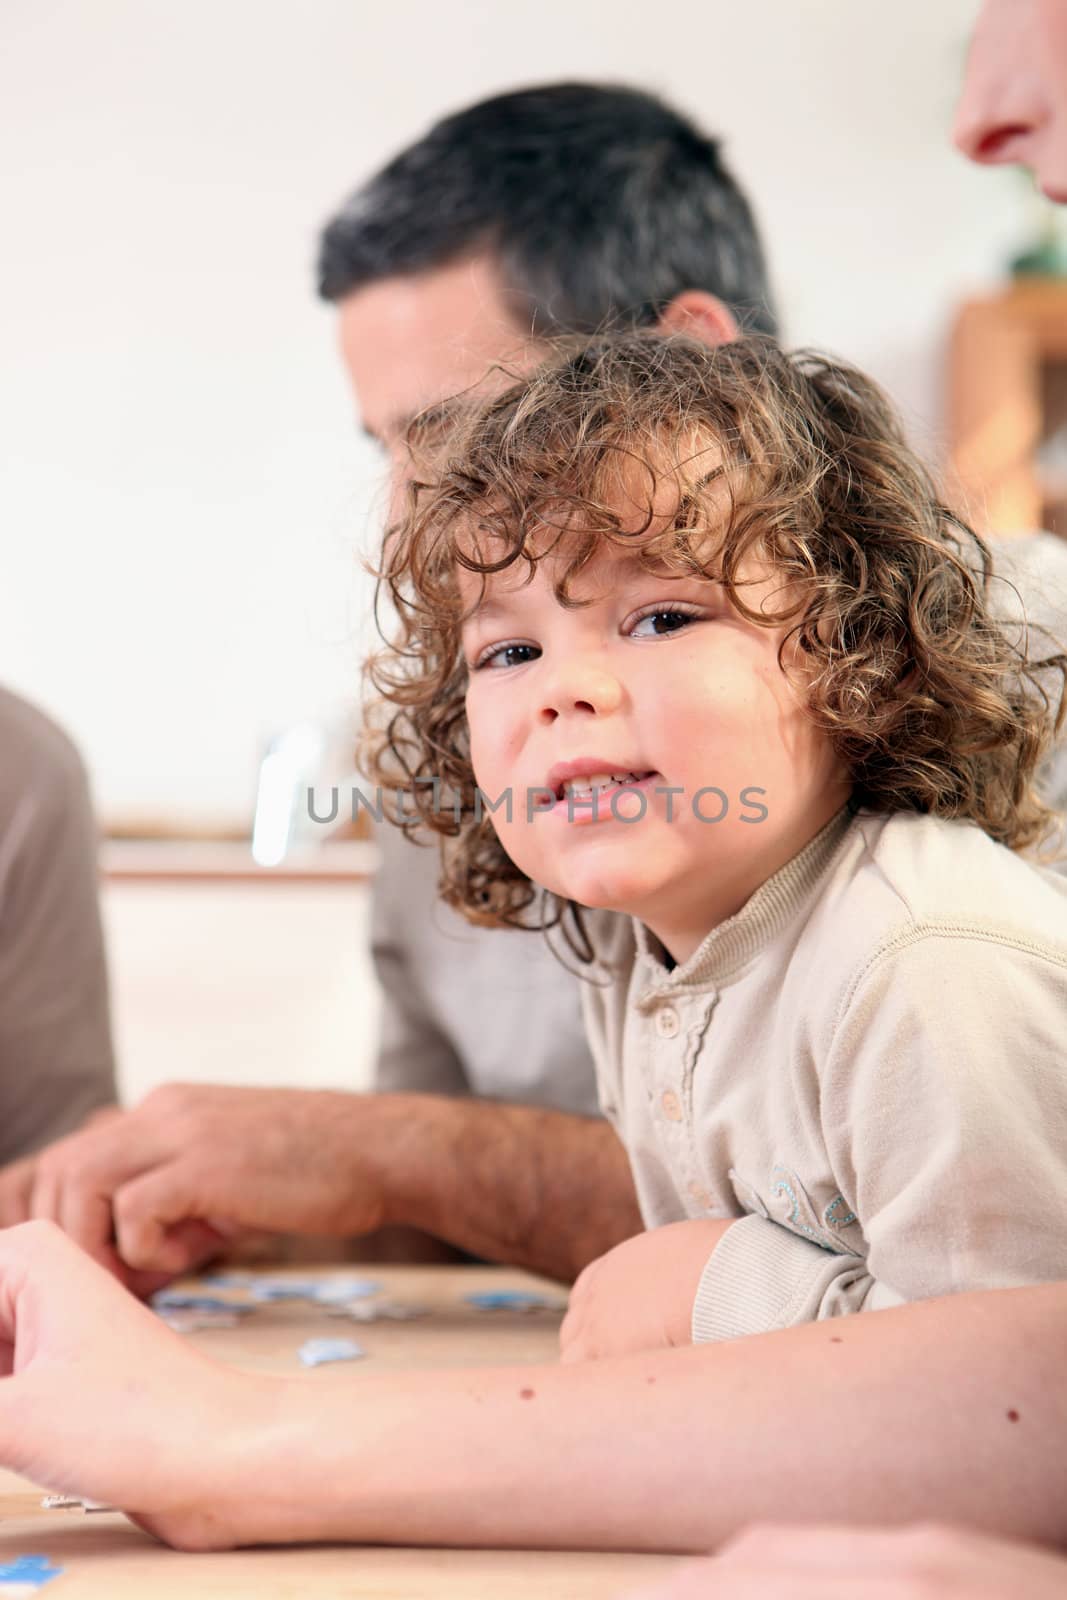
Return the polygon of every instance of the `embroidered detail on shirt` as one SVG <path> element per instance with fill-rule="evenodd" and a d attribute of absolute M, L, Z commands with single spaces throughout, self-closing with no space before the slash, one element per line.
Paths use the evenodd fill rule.
<path fill-rule="evenodd" d="M 819 1242 L 819 1231 L 801 1220 L 801 1202 L 798 1190 L 803 1192 L 797 1175 L 781 1167 L 775 1167 L 771 1175 L 772 1194 L 786 1196 L 791 1205 L 791 1212 L 786 1221 L 789 1226 Z M 805 1193 L 804 1201 L 809 1217 L 812 1213 Z"/>
<path fill-rule="evenodd" d="M 789 1214 L 771 1218 L 835 1254 L 857 1254 L 856 1243 L 846 1244 L 840 1237 L 841 1230 L 857 1222 L 857 1218 L 851 1210 L 840 1216 L 840 1210 L 848 1204 L 840 1193 L 832 1198 L 821 1215 L 811 1201 L 797 1173 L 781 1165 L 772 1168 L 770 1179 L 771 1193 L 786 1202 Z"/>
<path fill-rule="evenodd" d="M 824 1225 L 838 1231 L 856 1222 L 857 1218 L 855 1213 L 850 1210 L 843 1217 L 838 1212 L 848 1204 L 840 1193 L 828 1205 L 823 1214 Z"/>

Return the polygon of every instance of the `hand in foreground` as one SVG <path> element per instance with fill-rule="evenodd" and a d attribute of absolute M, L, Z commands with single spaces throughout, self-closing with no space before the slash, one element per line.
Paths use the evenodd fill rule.
<path fill-rule="evenodd" d="M 664 1226 L 629 1238 L 583 1270 L 570 1294 L 569 1308 L 560 1330 L 561 1360 L 565 1363 L 615 1356 L 648 1349 L 691 1344 L 692 1309 L 703 1267 L 733 1219 L 693 1219 Z"/>
<path fill-rule="evenodd" d="M 664 1584 L 632 1596 L 630 1600 L 777 1600 L 786 1594 L 790 1600 L 935 1600 L 935 1596 L 966 1600 L 1057 1600 L 1067 1593 L 1067 1560 L 1044 1549 L 996 1539 L 966 1529 L 927 1524 L 891 1529 L 795 1526 L 752 1526 L 726 1545 L 719 1555 L 682 1565 Z"/>
<path fill-rule="evenodd" d="M 134 1109 L 56 1142 L 37 1157 L 32 1200 L 32 1216 L 56 1222 L 98 1262 L 124 1277 L 123 1266 L 171 1276 L 197 1268 L 237 1236 L 252 1232 L 354 1234 L 372 1231 L 387 1220 L 371 1172 L 370 1153 L 386 1143 L 371 1131 L 371 1097 L 334 1093 L 169 1084 L 151 1093 Z M 352 1181 L 357 1162 L 361 1182 Z"/>
<path fill-rule="evenodd" d="M 149 1531 L 184 1549 L 222 1548 L 239 1541 L 234 1488 L 254 1479 L 267 1403 L 265 1380 L 216 1365 L 193 1350 L 50 1224 L 32 1222 L 0 1233 L 0 1463 L 50 1489 L 118 1506 Z"/>

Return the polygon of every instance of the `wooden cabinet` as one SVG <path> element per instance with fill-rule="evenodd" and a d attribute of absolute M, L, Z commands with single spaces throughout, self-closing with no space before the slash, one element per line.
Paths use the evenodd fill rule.
<path fill-rule="evenodd" d="M 957 316 L 951 337 L 949 399 L 949 491 L 980 532 L 1015 535 L 1045 527 L 1067 537 L 1067 279 L 1021 279 L 997 295 L 965 302 Z"/>

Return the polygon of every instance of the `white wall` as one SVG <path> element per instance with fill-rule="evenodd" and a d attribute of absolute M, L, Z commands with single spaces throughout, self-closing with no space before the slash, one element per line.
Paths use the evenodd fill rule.
<path fill-rule="evenodd" d="M 731 159 L 759 203 L 791 340 L 819 343 L 863 363 L 894 390 L 923 432 L 938 428 L 940 348 L 953 302 L 990 275 L 1022 227 L 1019 180 L 972 171 L 948 149 L 946 131 L 976 0 L 663 0 L 648 8 L 603 0 L 408 0 L 400 6 L 341 0 L 5 0 L 0 12 L 0 249 L 4 284 L 0 310 L 0 539 L 0 676 L 59 714 L 85 746 L 104 811 L 243 817 L 263 737 L 291 719 L 353 702 L 367 587 L 355 570 L 355 550 L 372 544 L 375 459 L 357 438 L 333 350 L 331 319 L 309 290 L 316 227 L 346 190 L 441 111 L 522 81 L 576 74 L 644 83 L 663 91 L 727 136 Z"/>
<path fill-rule="evenodd" d="M 102 899 L 110 962 L 113 1012 L 120 1093 L 126 1103 L 134 1103 L 157 1084 L 172 1081 L 358 1090 L 368 1088 L 377 1035 L 379 997 L 369 959 L 369 893 L 366 884 L 168 884 L 113 882 L 105 886 Z"/>

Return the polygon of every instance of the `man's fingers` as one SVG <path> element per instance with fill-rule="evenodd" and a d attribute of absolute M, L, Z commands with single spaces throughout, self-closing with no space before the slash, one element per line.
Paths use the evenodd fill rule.
<path fill-rule="evenodd" d="M 34 1175 L 30 1199 L 31 1218 L 38 1220 L 58 1222 L 60 1205 L 58 1176 L 51 1166 L 42 1161 L 38 1163 Z"/>
<path fill-rule="evenodd" d="M 112 1237 L 112 1211 L 110 1197 L 106 1194 L 83 1189 L 79 1186 L 70 1185 L 59 1189 L 57 1199 L 59 1225 L 78 1245 L 103 1264 L 110 1265 L 107 1258 Z"/>
<path fill-rule="evenodd" d="M 112 1198 L 116 1191 L 136 1176 L 147 1171 L 165 1155 L 158 1132 L 133 1114 L 124 1115 L 113 1111 L 95 1120 L 97 1124 L 56 1143 L 39 1154 L 31 1203 L 32 1217 L 55 1222 L 79 1245 L 102 1264 L 114 1266 L 110 1248 L 113 1233 Z"/>
<path fill-rule="evenodd" d="M 181 1273 L 201 1264 L 219 1251 L 223 1241 L 207 1220 L 212 1212 L 211 1197 L 204 1189 L 204 1175 L 190 1162 L 176 1161 L 151 1170 L 131 1180 L 115 1194 L 112 1206 L 118 1253 L 128 1266 L 143 1271 Z"/>
<path fill-rule="evenodd" d="M 0 1227 L 14 1226 L 29 1219 L 32 1214 L 32 1199 L 36 1173 L 36 1157 L 28 1157 L 12 1164 L 0 1171 Z"/>

